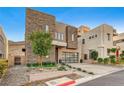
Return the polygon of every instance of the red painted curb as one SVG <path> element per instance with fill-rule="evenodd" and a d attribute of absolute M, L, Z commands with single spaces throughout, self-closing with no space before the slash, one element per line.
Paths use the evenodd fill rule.
<path fill-rule="evenodd" d="M 70 81 L 62 84 L 56 85 L 59 86 L 67 86 L 71 84 L 74 84 L 76 82 L 74 81 Z"/>

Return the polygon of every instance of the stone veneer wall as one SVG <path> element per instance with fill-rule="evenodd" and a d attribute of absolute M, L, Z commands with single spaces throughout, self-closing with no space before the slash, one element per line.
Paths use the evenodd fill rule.
<path fill-rule="evenodd" d="M 54 30 L 55 32 L 55 18 L 54 16 L 43 13 L 29 9 L 27 9 L 26 12 L 26 31 L 25 35 L 26 47 L 26 60 L 28 63 L 32 63 L 37 62 L 38 59 L 37 59 L 36 55 L 33 54 L 31 47 L 31 43 L 28 41 L 26 37 L 33 31 L 40 30 L 38 31 L 43 31 L 45 30 L 45 26 L 48 25 L 49 27 L 49 31 L 51 34 L 54 40 L 55 35 Z M 49 57 L 47 58 L 44 57 L 43 60 L 44 61 L 48 60 L 55 61 L 55 46 L 53 46 L 50 53 Z"/>
<path fill-rule="evenodd" d="M 77 46 L 78 44 L 77 37 L 77 33 L 78 29 L 72 26 L 67 26 L 66 29 L 66 34 L 67 40 L 66 38 L 67 44 L 67 48 L 71 48 L 75 49 L 79 46 Z M 74 41 L 72 41 L 72 34 L 74 34 Z"/>

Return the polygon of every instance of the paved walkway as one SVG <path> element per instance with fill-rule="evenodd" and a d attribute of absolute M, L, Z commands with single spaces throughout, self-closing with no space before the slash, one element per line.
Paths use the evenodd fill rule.
<path fill-rule="evenodd" d="M 18 66 L 10 68 L 6 75 L 4 76 L 0 84 L 0 86 L 14 86 L 21 85 L 28 81 L 28 77 L 26 73 L 26 72 L 28 68 L 23 66 Z"/>
<path fill-rule="evenodd" d="M 102 77 L 96 79 L 85 83 L 79 84 L 79 86 L 124 86 L 124 70 L 122 71 L 120 71 L 106 76 Z"/>

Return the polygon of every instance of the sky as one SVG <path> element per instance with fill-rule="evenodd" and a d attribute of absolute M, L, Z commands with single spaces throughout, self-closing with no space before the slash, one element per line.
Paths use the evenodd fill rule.
<path fill-rule="evenodd" d="M 120 33 L 124 32 L 124 8 L 118 7 L 119 8 L 111 7 L 91 7 L 56 7 L 34 7 L 30 9 L 32 9 L 47 13 L 55 16 L 56 17 L 56 21 L 61 22 L 72 25 L 78 27 L 81 25 L 86 25 L 90 27 L 92 29 L 102 24 L 108 24 L 112 26 L 116 29 L 118 33 Z M 26 8 L 22 7 L 12 7 L 14 8 L 6 7 L 0 7 L 0 25 L 3 29 L 4 32 L 8 39 L 9 40 L 16 41 L 20 41 L 24 40 L 25 28 L 25 24 Z"/>

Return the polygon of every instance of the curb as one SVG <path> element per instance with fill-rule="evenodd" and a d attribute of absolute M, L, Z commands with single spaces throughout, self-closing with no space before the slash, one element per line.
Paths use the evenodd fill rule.
<path fill-rule="evenodd" d="M 106 73 L 105 74 L 97 75 L 92 76 L 79 79 L 76 80 L 76 83 L 71 85 L 71 86 L 75 86 L 80 84 L 83 83 L 96 79 L 100 77 L 102 77 L 110 74 L 124 70 L 124 68 L 117 70 Z"/>
<path fill-rule="evenodd" d="M 68 86 L 77 82 L 73 80 L 74 81 L 70 81 L 62 84 L 56 85 L 59 86 Z"/>

